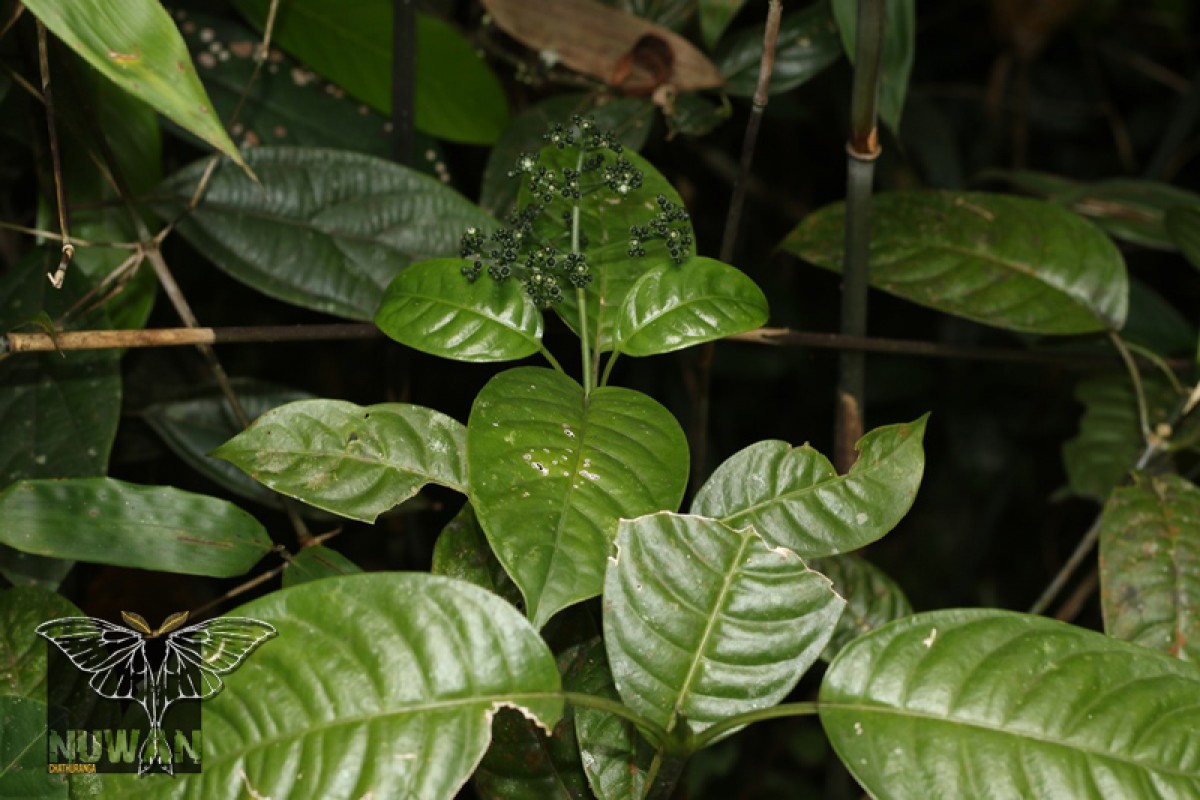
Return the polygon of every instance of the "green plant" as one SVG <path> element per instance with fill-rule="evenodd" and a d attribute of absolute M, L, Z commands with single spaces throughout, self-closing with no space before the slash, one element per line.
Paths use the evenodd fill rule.
<path fill-rule="evenodd" d="M 986 176 L 1041 199 L 980 190 L 908 188 L 880 156 L 875 104 L 889 133 L 899 138 L 915 50 L 913 2 L 820 2 L 769 17 L 766 37 L 743 2 L 613 2 L 662 26 L 701 36 L 732 97 L 754 97 L 720 261 L 698 254 L 711 235 L 684 210 L 705 200 L 640 155 L 658 110 L 647 97 L 611 97 L 603 85 L 538 101 L 511 120 L 503 85 L 455 27 L 432 15 L 396 18 L 416 42 L 417 80 L 408 92 L 391 60 L 392 4 L 375 0 L 342 12 L 315 0 L 235 0 L 261 41 L 229 15 L 183 6 L 172 22 L 155 0 L 121 0 L 119 24 L 91 4 L 28 0 L 6 39 L 8 108 L 48 129 L 39 207 L 4 228 L 55 242 L 22 249 L 0 281 L 5 357 L 0 366 L 0 410 L 10 432 L 0 446 L 0 610 L 0 795 L 453 797 L 469 780 L 480 797 L 663 797 L 739 791 L 819 796 L 804 780 L 754 786 L 755 749 L 768 720 L 795 762 L 823 762 L 823 749 L 796 720 L 816 716 L 839 761 L 872 797 L 1190 796 L 1200 791 L 1195 552 L 1200 519 L 1192 365 L 1169 359 L 1194 347 L 1197 332 L 1126 266 L 1152 248 L 1174 264 L 1199 263 L 1200 196 L 1147 179 L 1084 183 L 1022 170 L 992 170 Z M 890 534 L 930 492 L 967 492 L 943 464 L 989 464 L 980 436 L 999 412 L 973 398 L 971 423 L 934 429 L 946 403 L 911 369 L 883 383 L 920 409 L 842 446 L 867 413 L 883 415 L 856 357 L 840 387 L 854 407 L 835 435 L 841 470 L 815 448 L 774 438 L 814 383 L 775 406 L 766 391 L 745 401 L 714 395 L 714 420 L 760 415 L 771 439 L 745 425 L 712 471 L 676 417 L 681 382 L 706 405 L 712 349 L 686 381 L 646 379 L 674 353 L 736 335 L 779 343 L 804 335 L 759 328 L 798 302 L 772 282 L 768 292 L 730 263 L 765 105 L 833 70 L 844 50 L 856 63 L 847 201 L 814 210 L 766 245 L 847 277 L 845 347 L 858 347 L 866 330 L 866 284 L 903 299 L 902 324 L 929 320 L 983 339 L 998 329 L 1022 344 L 999 355 L 1081 369 L 1079 433 L 1062 448 L 1068 494 L 1104 505 L 1077 548 L 1034 606 L 1044 612 L 1098 540 L 1101 632 L 995 607 L 914 612 L 898 581 L 857 551 Z M 33 630 L 47 619 L 134 600 L 112 584 L 153 586 L 165 611 L 210 611 L 245 591 L 261 592 L 232 613 L 268 621 L 278 632 L 204 704 L 204 772 L 171 778 L 45 774 L 45 655 Z M 137 345 L 160 286 L 189 330 L 143 333 L 207 346 L 247 334 L 200 328 L 185 296 L 222 308 L 230 277 L 255 293 L 229 304 L 256 321 L 349 319 L 336 333 L 390 337 L 334 370 L 367 378 L 321 395 L 369 397 L 370 406 L 225 374 L 231 356 L 202 351 L 217 390 L 178 396 L 165 360 L 123 374 L 118 346 Z M 192 469 L 165 476 L 132 462 L 109 465 L 126 386 L 146 429 Z M 658 97 L 668 135 L 704 136 L 725 118 L 711 92 Z M 476 204 L 451 188 L 443 142 L 491 145 Z M 923 515 L 907 533 L 921 563 L 948 522 Z M 224 153 L 163 173 L 197 139 Z M 407 399 L 426 375 L 447 385 L 428 406 Z M 184 239 L 205 261 L 175 280 Z M 165 158 L 156 109 L 182 134 Z M 298 380 L 322 371 L 304 357 L 283 369 Z M 393 386 L 390 359 L 425 357 L 407 370 Z M 89 574 L 74 561 L 146 571 Z M 995 350 L 920 343 L 981 359 Z M 519 77 L 556 68 L 544 51 Z M 416 135 L 419 167 L 380 159 L 406 156 Z M 416 129 L 382 136 L 386 116 Z M 932 578 L 903 582 L 930 597 Z"/>

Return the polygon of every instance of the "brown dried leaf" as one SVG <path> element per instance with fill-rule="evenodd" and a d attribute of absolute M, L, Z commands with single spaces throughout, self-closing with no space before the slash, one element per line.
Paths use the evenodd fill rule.
<path fill-rule="evenodd" d="M 483 4 L 501 29 L 531 49 L 554 55 L 559 63 L 577 72 L 603 81 L 629 94 L 650 94 L 659 86 L 668 84 L 678 91 L 693 91 L 723 85 L 723 79 L 715 65 L 687 40 L 666 28 L 592 0 L 483 0 Z"/>

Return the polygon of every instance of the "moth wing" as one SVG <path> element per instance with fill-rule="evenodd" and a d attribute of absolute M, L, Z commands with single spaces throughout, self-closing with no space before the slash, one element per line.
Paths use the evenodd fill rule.
<path fill-rule="evenodd" d="M 276 634 L 274 627 L 258 620 L 235 617 L 220 617 L 175 631 L 166 636 L 167 655 L 159 675 L 159 681 L 168 702 L 179 699 L 205 699 L 219 692 L 223 685 L 219 676 L 234 671 L 255 648 Z"/>
<path fill-rule="evenodd" d="M 69 617 L 49 621 L 38 626 L 36 632 L 51 642 L 70 659 L 74 666 L 84 672 L 92 674 L 89 685 L 99 695 L 109 699 L 142 701 L 148 688 L 146 681 L 153 678 L 146 659 L 144 637 L 136 631 L 95 618 L 85 617 Z"/>

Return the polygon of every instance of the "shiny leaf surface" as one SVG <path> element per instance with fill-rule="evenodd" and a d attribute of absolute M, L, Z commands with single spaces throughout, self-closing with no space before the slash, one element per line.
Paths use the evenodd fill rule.
<path fill-rule="evenodd" d="M 752 524 L 767 542 L 790 549 L 806 558 L 852 551 L 882 537 L 900 521 L 914 500 L 924 469 L 923 439 L 927 417 L 922 417 L 915 422 L 881 427 L 868 433 L 858 444 L 859 458 L 848 474 L 840 477 L 826 457 L 807 445 L 795 448 L 779 440 L 762 441 L 743 449 L 720 465 L 698 492 L 691 506 L 691 513 L 716 518 L 735 529 Z"/>
<path fill-rule="evenodd" d="M 371 523 L 377 516 L 416 494 L 425 484 L 434 483 L 460 491 L 465 491 L 465 432 L 462 424 L 439 412 L 419 406 L 391 403 L 363 407 L 337 400 L 311 400 L 292 403 L 267 412 L 248 429 L 214 451 L 213 456 L 227 460 L 273 490 L 338 515 Z"/>
<path fill-rule="evenodd" d="M 685 489 L 688 469 L 686 437 L 673 416 L 651 398 L 621 387 L 601 387 L 585 398 L 581 386 L 559 373 L 543 368 L 515 368 L 493 378 L 477 396 L 468 425 L 467 444 L 469 495 L 493 551 L 523 593 L 529 617 L 540 629 L 556 611 L 600 593 L 618 520 L 677 506 Z"/>

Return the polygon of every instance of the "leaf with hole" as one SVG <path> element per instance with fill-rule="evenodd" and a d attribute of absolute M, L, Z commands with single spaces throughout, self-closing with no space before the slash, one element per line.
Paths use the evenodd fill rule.
<path fill-rule="evenodd" d="M 1048 202 L 995 194 L 923 190 L 881 193 L 872 200 L 871 285 L 912 302 L 994 326 L 1033 333 L 1063 335 L 1122 329 L 1127 311 L 1128 283 L 1124 260 L 1112 241 L 1093 225 L 1073 213 Z M 813 213 L 783 241 L 781 248 L 826 269 L 841 271 L 845 207 L 840 202 Z"/>
<path fill-rule="evenodd" d="M 430 482 L 463 492 L 466 486 L 465 431 L 461 423 L 437 411 L 409 404 L 389 403 L 363 407 L 343 401 L 318 399 L 294 402 L 265 413 L 249 428 L 215 450 L 212 455 L 230 462 L 273 490 L 341 516 L 368 522 L 412 496 Z"/>
<path fill-rule="evenodd" d="M 751 524 L 770 544 L 785 547 L 807 558 L 852 551 L 882 537 L 901 520 L 913 503 L 924 471 L 923 437 L 928 416 L 909 423 L 884 426 L 867 433 L 856 446 L 860 455 L 848 474 L 839 476 L 829 460 L 808 445 L 795 448 L 778 439 L 759 442 L 741 450 L 718 467 L 693 499 L 691 513 L 718 519 L 735 529 Z"/>
<path fill-rule="evenodd" d="M 630 291 L 618 312 L 614 346 L 620 352 L 635 356 L 646 356 L 670 352 L 756 328 L 765 322 L 768 315 L 767 300 L 757 285 L 737 268 L 712 259 L 695 257 L 679 265 L 663 262 L 647 270 Z"/>
<path fill-rule="evenodd" d="M 465 259 L 445 258 L 419 262 L 399 273 L 387 288 L 375 317 L 375 324 L 391 338 L 414 349 L 451 359 L 470 362 L 489 362 L 517 360 L 539 352 L 543 332 L 543 315 L 517 280 L 496 281 L 486 274 L 470 282 L 462 271 L 472 263 Z"/>
<path fill-rule="evenodd" d="M 832 581 L 834 589 L 847 603 L 844 613 L 839 619 L 832 637 L 821 658 L 829 661 L 852 640 L 891 621 L 912 614 L 912 607 L 902 590 L 886 573 L 862 557 L 852 554 L 843 554 L 837 556 L 813 560 L 808 563 L 811 568 L 825 575 Z"/>
<path fill-rule="evenodd" d="M 1105 505 L 1100 520 L 1100 563 L 1101 597 L 1105 631 L 1112 636 L 1150 648 L 1187 661 L 1200 661 L 1200 621 L 1197 617 L 1200 598 L 1200 488 L 1176 475 L 1148 476 L 1139 474 L 1133 486 L 1116 488 Z"/>
<path fill-rule="evenodd" d="M 480 588 L 455 580 L 414 573 L 374 573 L 323 579 L 270 594 L 231 613 L 270 623 L 279 633 L 224 679 L 226 689 L 204 704 L 204 769 L 200 774 L 178 775 L 172 780 L 150 781 L 131 775 L 106 775 L 106 789 L 148 799 L 225 796 L 233 786 L 266 797 L 375 797 L 453 798 L 475 769 L 489 744 L 492 718 L 501 707 L 515 707 L 547 729 L 554 726 L 562 711 L 559 674 L 552 653 L 524 618 L 503 600 Z"/>
<path fill-rule="evenodd" d="M 1104 635 L 1045 618 L 997 610 L 975 609 L 930 612 L 891 623 L 850 643 L 830 665 L 820 691 L 820 719 L 842 762 L 871 796 L 892 798 L 971 797 L 1191 797 L 1200 793 L 1200 672 L 1195 666 Z"/>
<path fill-rule="evenodd" d="M 386 116 L 392 117 L 393 5 L 389 0 L 359 0 L 351 4 L 330 4 L 322 0 L 290 0 L 280 7 L 274 31 L 274 41 L 309 67 Z M 413 91 L 416 129 L 445 140 L 476 144 L 492 144 L 500 136 L 508 119 L 508 103 L 502 85 L 473 45 L 449 23 L 420 11 L 416 15 L 416 76 Z M 236 0 L 235 7 L 260 30 L 264 27 L 273 0 Z"/>
<path fill-rule="evenodd" d="M 108 3 L 64 3 L 53 0 L 31 0 L 24 4 L 45 26 L 105 77 L 228 156 L 237 164 L 243 164 L 241 156 L 227 135 L 200 82 L 180 33 L 158 0 L 114 0 Z"/>
<path fill-rule="evenodd" d="M 785 16 L 781 20 L 774 64 L 769 85 L 772 96 L 801 86 L 822 73 L 842 57 L 842 44 L 828 2 L 822 0 Z M 755 25 L 735 32 L 726 39 L 719 49 L 716 61 L 726 81 L 725 91 L 732 96 L 750 97 L 756 92 L 763 46 L 763 27 Z"/>
<path fill-rule="evenodd" d="M 468 494 L 491 547 L 524 596 L 529 617 L 539 629 L 560 609 L 601 593 L 605 561 L 610 552 L 618 520 L 677 506 L 686 487 L 688 464 L 686 437 L 673 416 L 652 398 L 621 387 L 600 387 L 586 398 L 581 387 L 563 374 L 542 368 L 523 367 L 509 370 L 491 379 L 475 399 L 467 431 Z"/>
<path fill-rule="evenodd" d="M 495 223 L 474 205 L 437 180 L 391 162 L 355 153 L 315 148 L 256 147 L 245 155 L 261 181 L 259 185 L 229 167 L 217 167 L 199 206 L 181 219 L 176 229 L 210 261 L 237 280 L 272 297 L 310 309 L 359 320 L 371 320 L 390 281 L 412 261 L 458 253 L 462 231 L 471 226 L 489 230 Z M 199 161 L 168 178 L 157 190 L 153 207 L 163 218 L 172 219 L 186 209 L 207 164 Z"/>
<path fill-rule="evenodd" d="M 716 520 L 663 512 L 619 523 L 615 557 L 609 561 L 604 588 L 604 639 L 615 684 L 626 705 L 670 731 L 685 721 L 695 733 L 733 715 L 774 705 L 784 699 L 826 646 L 845 604 L 825 577 L 809 569 L 794 552 L 768 544 L 751 526 L 736 530 Z"/>
<path fill-rule="evenodd" d="M 218 499 L 162 486 L 143 486 L 107 478 L 76 478 L 72 479 L 18 481 L 0 493 L 0 541 L 20 551 L 39 555 L 149 570 L 218 577 L 241 576 L 272 549 L 271 541 L 260 523 L 238 507 Z"/>

